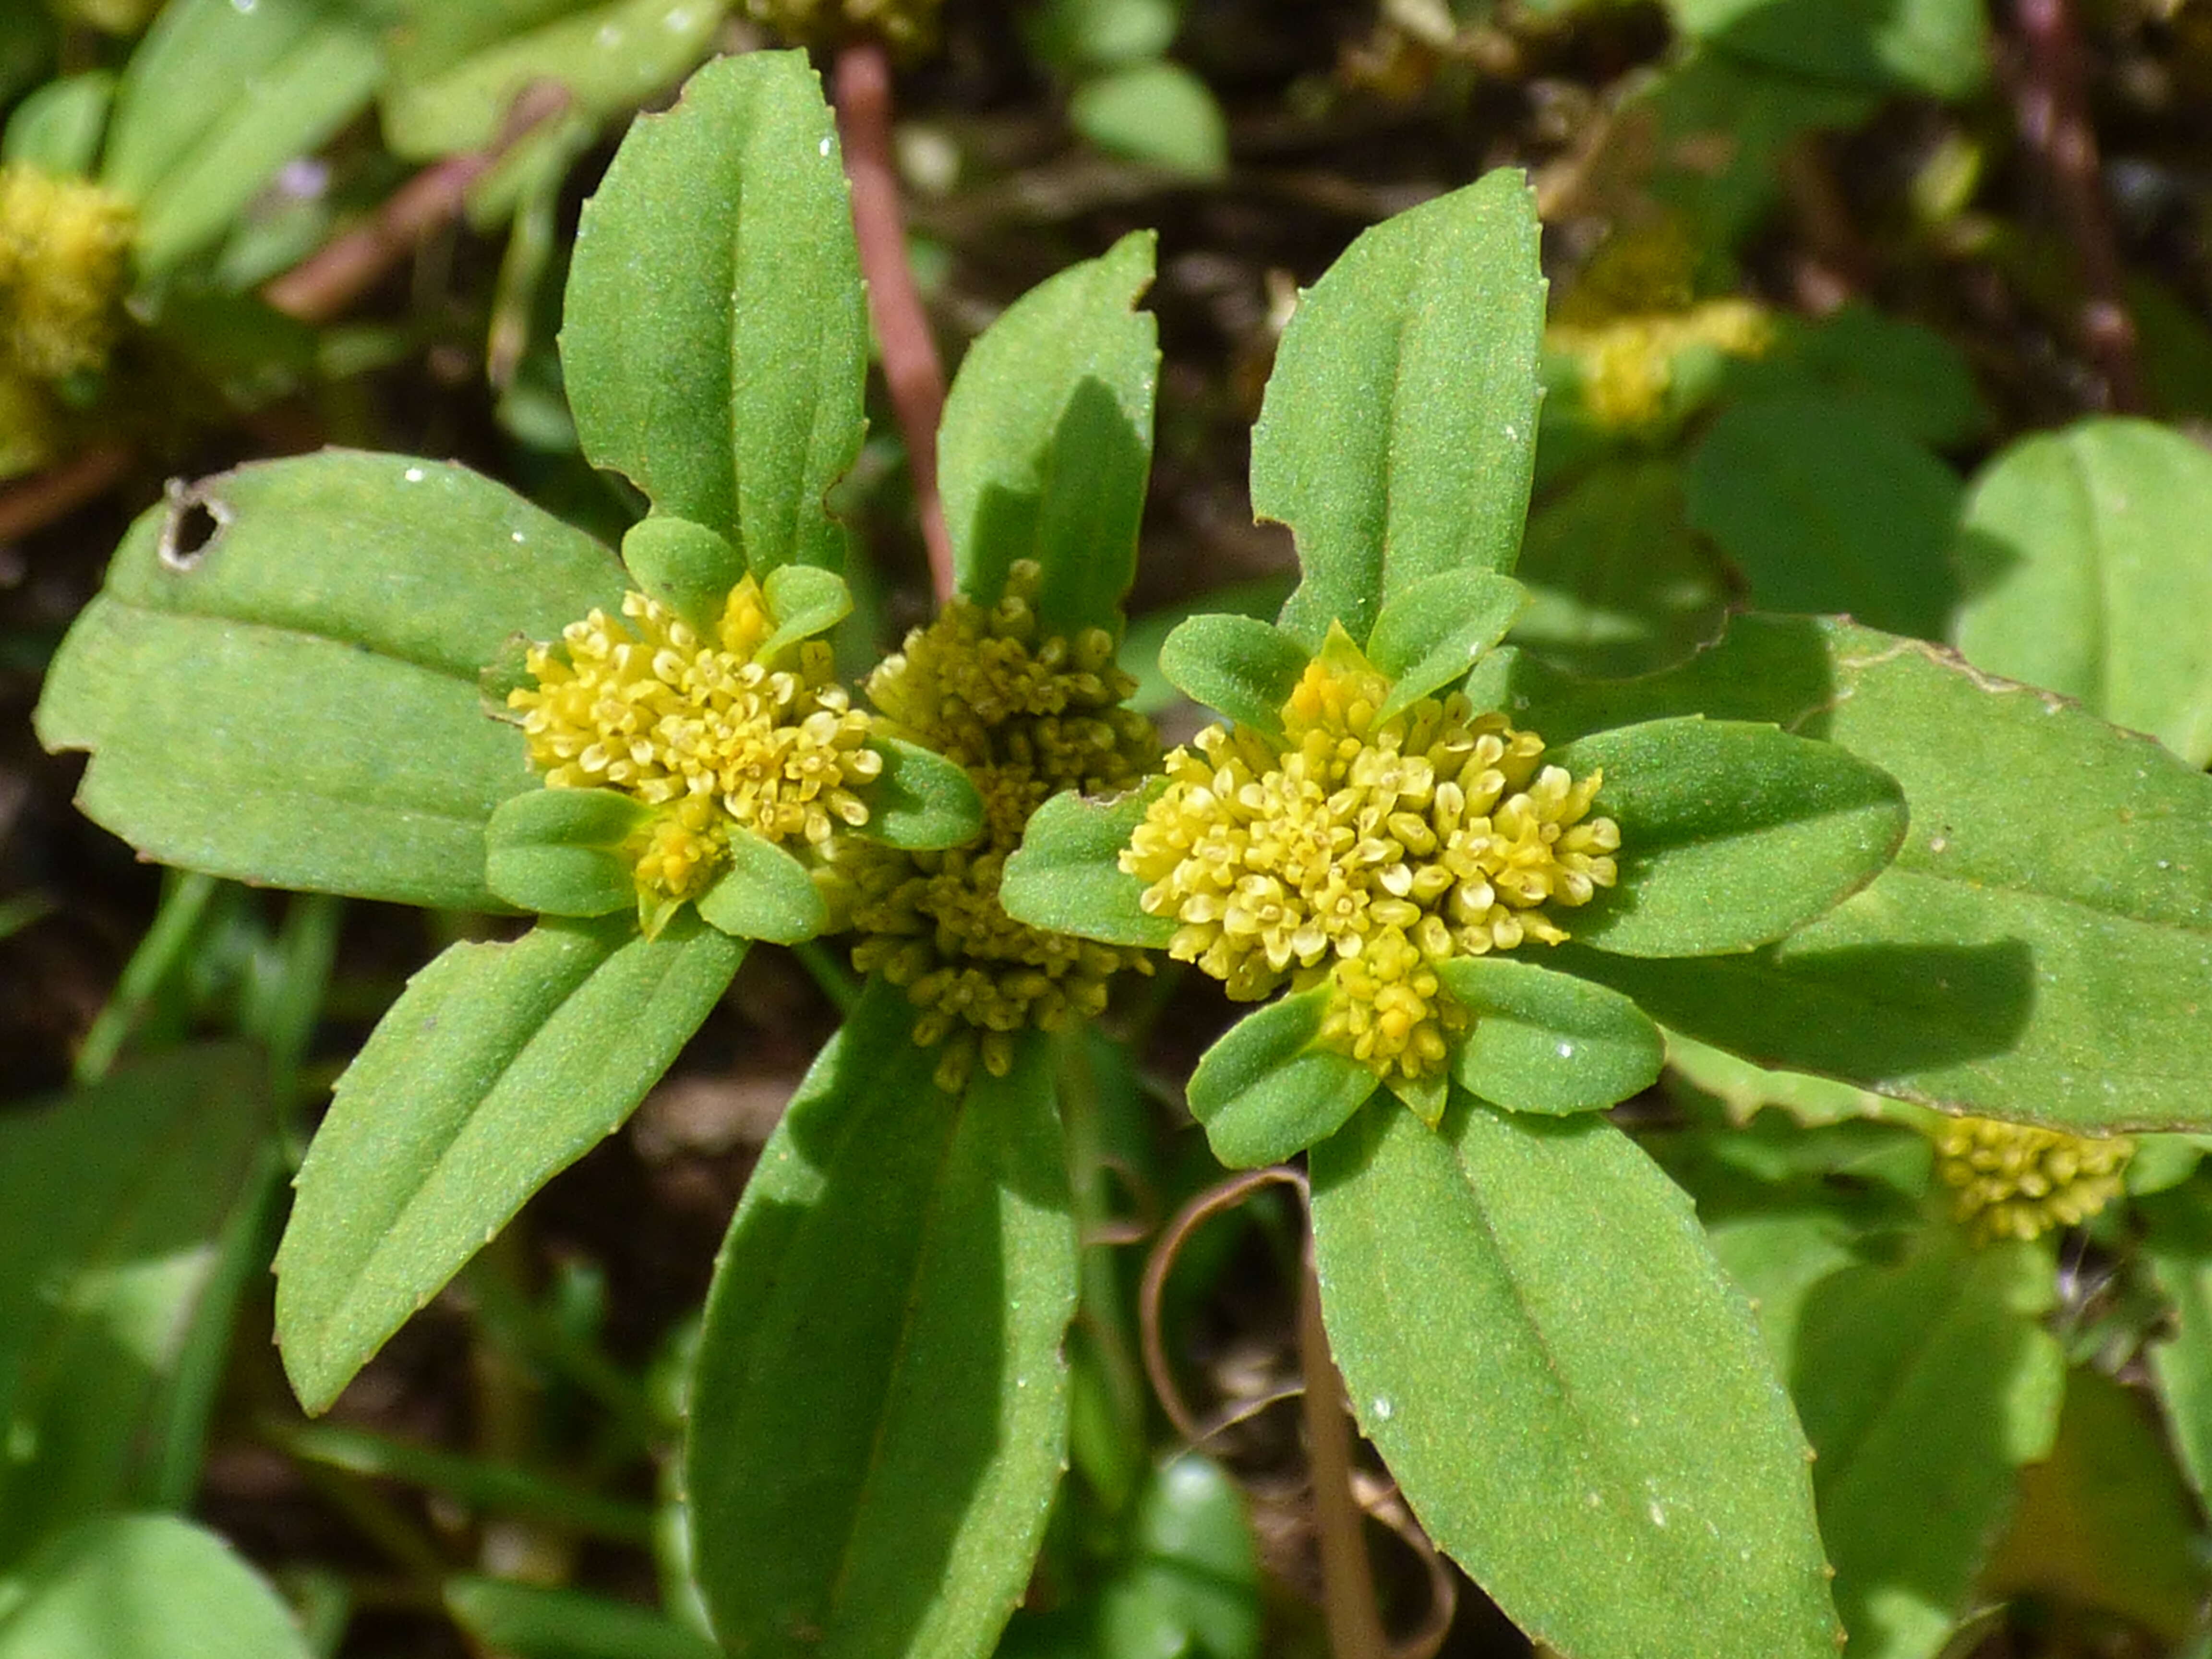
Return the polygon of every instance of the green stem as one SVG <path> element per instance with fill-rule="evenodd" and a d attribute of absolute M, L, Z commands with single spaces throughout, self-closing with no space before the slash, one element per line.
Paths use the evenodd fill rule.
<path fill-rule="evenodd" d="M 79 1087 L 96 1083 L 107 1074 L 146 1007 L 176 969 L 198 927 L 218 884 L 216 878 L 193 872 L 173 872 L 166 880 L 162 900 L 151 927 L 125 966 L 110 1000 L 95 1018 L 76 1056 L 72 1079 Z"/>
<path fill-rule="evenodd" d="M 1060 1037 L 1056 1066 L 1072 1203 L 1079 1243 L 1078 1329 L 1084 1334 L 1106 1384 L 1117 1445 L 1134 1449 L 1139 1462 L 1146 1442 L 1144 1379 L 1133 1344 L 1113 1245 L 1104 1242 L 1113 1214 L 1096 1076 L 1082 1031 Z"/>

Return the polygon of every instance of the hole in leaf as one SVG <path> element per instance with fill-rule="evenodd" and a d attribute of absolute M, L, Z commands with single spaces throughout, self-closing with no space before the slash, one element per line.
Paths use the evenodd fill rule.
<path fill-rule="evenodd" d="M 180 574 L 195 568 L 234 517 L 229 508 L 219 501 L 198 493 L 196 487 L 187 487 L 179 480 L 171 480 L 168 488 L 168 510 L 156 548 L 161 564 Z"/>

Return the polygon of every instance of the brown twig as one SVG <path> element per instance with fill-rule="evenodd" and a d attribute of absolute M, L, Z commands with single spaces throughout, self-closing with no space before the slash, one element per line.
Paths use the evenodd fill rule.
<path fill-rule="evenodd" d="M 865 40 L 846 46 L 838 52 L 834 74 L 838 125 L 849 182 L 858 250 L 889 392 L 903 436 L 934 589 L 940 602 L 951 598 L 955 586 L 951 550 L 937 480 L 936 441 L 945 392 L 944 372 L 908 258 L 893 155 L 892 87 L 889 55 L 881 43 Z"/>
<path fill-rule="evenodd" d="M 2014 0 L 2014 16 L 2024 50 L 2011 77 L 2016 115 L 2024 141 L 2045 169 L 2075 258 L 2084 296 L 2079 319 L 2083 347 L 2105 380 L 2107 404 L 2114 410 L 2136 412 L 2144 407 L 2136 331 L 2125 296 L 2124 272 L 2102 188 L 2096 137 L 2087 112 L 2083 52 L 2068 0 Z"/>
<path fill-rule="evenodd" d="M 1363 1510 L 1354 1492 L 1351 1431 L 1344 1407 L 1342 1383 L 1328 1349 L 1309 1234 L 1298 1311 L 1298 1347 L 1305 1382 L 1303 1406 L 1323 1583 L 1322 1603 L 1334 1659 L 1384 1659 L 1389 1648 L 1377 1607 L 1371 1563 L 1364 1535 Z"/>
<path fill-rule="evenodd" d="M 0 493 L 0 544 L 15 541 L 40 529 L 100 495 L 126 475 L 135 457 L 131 449 L 125 445 L 107 445 L 88 450 L 46 471 L 30 477 Z"/>
<path fill-rule="evenodd" d="M 395 191 L 368 220 L 331 240 L 293 269 L 264 284 L 260 295 L 270 307 L 304 322 L 319 324 L 334 319 L 436 229 L 460 216 L 470 188 L 495 167 L 524 137 L 566 111 L 571 100 L 568 89 L 557 82 L 539 80 L 516 95 L 497 136 L 487 149 L 445 159 L 423 169 Z"/>

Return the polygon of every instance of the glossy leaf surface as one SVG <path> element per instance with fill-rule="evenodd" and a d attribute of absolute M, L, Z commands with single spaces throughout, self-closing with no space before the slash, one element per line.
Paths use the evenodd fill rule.
<path fill-rule="evenodd" d="M 215 1534 L 173 1517 L 140 1515 L 93 1521 L 54 1538 L 22 1567 L 15 1580 L 0 1582 L 0 1659 L 309 1659 L 310 1653 L 284 1601 Z"/>
<path fill-rule="evenodd" d="M 325 1410 L 362 1365 L 551 1177 L 620 1126 L 720 999 L 744 956 L 744 944 L 680 915 L 657 941 L 642 939 L 628 917 L 592 923 L 547 921 L 515 943 L 455 945 L 412 979 L 343 1078 L 297 1180 L 297 1200 L 277 1258 L 276 1329 L 287 1370 L 305 1408 Z"/>
<path fill-rule="evenodd" d="M 1158 353 L 1154 318 L 1133 307 L 1153 280 L 1154 238 L 1149 232 L 1127 235 L 1104 255 L 1058 273 L 1015 301 L 970 348 L 947 397 L 939 443 L 945 516 L 960 591 L 985 606 L 998 603 L 1014 560 L 1035 559 L 1044 573 L 1036 604 L 1042 634 L 1072 635 L 1088 627 L 1120 632 L 1120 606 L 1134 574 L 1137 538 L 1151 459 Z"/>
<path fill-rule="evenodd" d="M 2212 453 L 2179 432 L 2141 420 L 2100 419 L 2027 439 L 2006 450 L 1974 483 L 1954 547 L 1967 593 L 1954 636 L 1960 651 L 1978 667 L 2075 698 L 2115 724 L 2154 735 L 2195 766 L 2212 759 L 2212 566 L 2200 544 L 2205 524 L 2212 522 Z"/>
<path fill-rule="evenodd" d="M 1968 1605 L 1973 1579 L 2011 1507 L 2018 1468 L 2050 1454 L 2065 1385 L 2063 1355 L 2040 1321 L 2055 1300 L 2050 1249 L 2011 1242 L 1978 1249 L 1949 1230 L 1935 1232 L 1899 1267 L 1851 1267 L 1812 1287 L 1802 1304 L 1791 1382 L 1800 1415 L 1818 1457 L 1812 1469 L 1823 1535 L 1837 1572 L 1834 1594 L 1854 1650 L 1884 1659 L 1933 1659 Z"/>
<path fill-rule="evenodd" d="M 1312 1156 L 1315 1244 L 1328 1329 L 1357 1415 L 1428 1531 L 1528 1635 L 1577 1659 L 1639 1659 L 1658 1652 L 1832 1659 L 1836 1638 L 1801 1435 L 1748 1310 L 1706 1249 L 1688 1200 L 1624 1134 L 1601 1118 L 1509 1118 L 1461 1095 L 1435 1133 L 1389 1100 L 1375 1102 Z"/>
<path fill-rule="evenodd" d="M 204 1423 L 179 1381 L 188 1346 L 228 1327 L 240 1285 L 222 1273 L 225 1234 L 250 1223 L 274 1182 L 272 1127 L 261 1062 L 249 1051 L 230 1048 L 184 1048 L 118 1073 L 100 1085 L 0 1114 L 0 1428 L 12 1450 L 0 1463 L 0 1566 L 16 1559 L 42 1536 L 107 1510 L 179 1501 L 168 1470 L 194 1468 Z"/>
<path fill-rule="evenodd" d="M 2076 1129 L 2191 1127 L 2207 1121 L 2200 1078 L 2212 1073 L 2212 1036 L 2202 997 L 2212 943 L 2212 781 L 2150 742 L 2120 732 L 2059 700 L 1976 674 L 1944 650 L 1837 622 L 1743 617 L 1723 645 L 1673 673 L 1612 687 L 1540 686 L 1533 665 L 1520 664 L 1517 694 L 1537 701 L 1547 738 L 1687 710 L 1772 721 L 1834 743 L 1893 775 L 1905 788 L 1912 827 L 1893 864 L 1863 891 L 1789 939 L 1746 956 L 1669 963 L 1639 961 L 1563 945 L 1555 963 L 1626 991 L 1662 1024 L 1765 1065 L 1836 1077 L 1905 1098 Z"/>
<path fill-rule="evenodd" d="M 1470 1091 L 1495 1104 L 1516 1111 L 1564 1113 L 1602 1109 L 1636 1094 L 1656 1080 L 1666 1056 L 1660 1030 L 1628 999 L 1601 986 L 1502 955 L 1455 957 L 1437 966 L 1443 987 L 1470 1016 L 1472 1026 L 1452 1057 L 1453 1075 Z"/>
<path fill-rule="evenodd" d="M 1283 625 L 1310 648 L 1317 648 L 1334 618 L 1364 644 L 1384 605 L 1413 583 L 1449 570 L 1510 571 L 1518 549 L 1532 475 L 1539 389 L 1535 364 L 1545 308 L 1532 193 L 1518 172 L 1504 171 L 1368 229 L 1303 298 L 1283 337 L 1252 445 L 1252 496 L 1255 514 L 1290 525 L 1297 538 L 1304 580 L 1283 611 Z"/>
<path fill-rule="evenodd" d="M 1066 1448 L 1066 1374 L 1060 1349 L 1075 1302 L 1076 1251 L 1045 1040 L 1029 1033 L 1005 1079 L 977 1070 L 963 1096 L 948 1097 L 931 1081 L 938 1058 L 910 1041 L 914 1011 L 902 991 L 876 980 L 841 1033 L 821 1054 L 762 1156 L 718 1260 L 694 1383 L 687 1468 L 699 1581 L 725 1645 L 757 1655 L 951 1656 L 988 1652 L 1024 1588 Z"/>
<path fill-rule="evenodd" d="M 51 667 L 35 724 L 47 747 L 94 750 L 79 801 L 88 814 L 152 858 L 239 879 L 433 905 L 499 908 L 483 882 L 483 824 L 502 799 L 533 786 L 519 731 L 487 716 L 478 678 L 516 633 L 547 641 L 594 605 L 615 610 L 623 590 L 621 569 L 599 544 L 466 468 L 393 456 L 328 451 L 297 459 L 252 465 L 204 480 L 136 522 L 112 562 L 105 590 L 80 617 Z"/>
<path fill-rule="evenodd" d="M 568 397 L 586 456 L 631 479 L 659 512 L 707 526 L 737 542 L 757 575 L 792 562 L 841 567 L 846 537 L 824 505 L 824 495 L 850 466 L 861 442 L 867 330 L 847 188 L 832 120 L 803 53 L 761 52 L 714 61 L 693 76 L 674 109 L 635 121 L 582 216 L 569 275 L 562 349 Z"/>
<path fill-rule="evenodd" d="M 1165 781 L 1158 779 L 1108 804 L 1066 793 L 1049 799 L 1033 814 L 1024 831 L 1023 845 L 1006 860 L 1000 899 L 1010 915 L 1030 925 L 1109 943 L 1164 949 L 1179 926 L 1172 917 L 1149 915 L 1140 906 L 1145 883 L 1120 871 L 1117 860 Z"/>
<path fill-rule="evenodd" d="M 1553 750 L 1546 758 L 1578 778 L 1602 772 L 1597 809 L 1620 825 L 1620 883 L 1563 917 L 1572 937 L 1602 950 L 1634 956 L 1686 957 L 1744 951 L 1772 940 L 1822 914 L 1874 878 L 1888 861 L 1906 832 L 1905 803 L 1894 780 L 1839 748 L 1753 723 L 1689 718 L 1644 723 L 1594 734 Z"/>
<path fill-rule="evenodd" d="M 1188 1084 L 1190 1112 L 1204 1126 L 1216 1157 L 1231 1168 L 1255 1168 L 1283 1162 L 1339 1129 L 1382 1084 L 1370 1066 L 1318 1042 L 1332 987 L 1323 985 L 1277 999 L 1246 1015 L 1206 1051 Z"/>

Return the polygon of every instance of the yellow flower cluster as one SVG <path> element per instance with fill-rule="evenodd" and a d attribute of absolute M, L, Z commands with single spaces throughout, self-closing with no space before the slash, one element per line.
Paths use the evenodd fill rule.
<path fill-rule="evenodd" d="M 112 341 L 135 221 L 134 210 L 122 198 L 88 181 L 56 177 L 21 162 L 0 167 L 0 358 L 15 374 L 45 381 L 102 366 Z"/>
<path fill-rule="evenodd" d="M 1677 358 L 1685 351 L 1701 345 L 1738 357 L 1758 357 L 1771 347 L 1775 331 L 1765 309 L 1753 302 L 1738 298 L 1703 301 L 1681 313 L 1625 316 L 1592 325 L 1555 323 L 1546 331 L 1548 349 L 1578 361 L 1584 406 L 1598 423 L 1618 430 L 1650 427 L 1664 416 Z"/>
<path fill-rule="evenodd" d="M 2078 1225 L 2099 1213 L 2122 1189 L 2122 1175 L 2134 1151 L 2133 1141 L 2121 1137 L 2094 1139 L 1992 1120 L 1962 1118 L 1945 1123 L 1935 1134 L 1937 1175 L 1957 1193 L 1954 1213 L 1984 1240 L 2007 1238 L 2032 1239 L 2053 1227 Z"/>
<path fill-rule="evenodd" d="M 612 788 L 658 810 L 629 844 L 643 910 L 653 931 L 681 902 L 697 896 L 721 871 L 733 825 L 770 841 L 823 848 L 840 830 L 866 823 L 869 811 L 853 789 L 880 775 L 883 757 L 867 744 L 872 721 L 835 683 L 830 647 L 817 640 L 781 647 L 765 659 L 760 650 L 775 627 L 757 583 L 749 576 L 730 593 L 713 637 L 708 639 L 661 604 L 634 591 L 623 599 L 623 623 L 597 610 L 565 629 L 559 647 L 531 648 L 526 665 L 538 685 L 509 692 L 508 706 L 519 711 L 530 757 L 551 787 Z"/>
<path fill-rule="evenodd" d="M 1323 1038 L 1383 1076 L 1413 1079 L 1438 1073 L 1465 1016 L 1440 987 L 1436 963 L 1567 937 L 1545 907 L 1581 905 L 1616 880 L 1617 824 L 1589 815 L 1602 775 L 1576 780 L 1559 766 L 1540 766 L 1543 741 L 1494 714 L 1477 714 L 1463 695 L 1420 700 L 1386 720 L 1376 718 L 1390 687 L 1339 630 L 1306 671 L 1283 710 L 1287 753 L 1250 728 L 1211 727 L 1167 760 L 1170 787 L 1152 805 L 1120 865 L 1147 883 L 1142 908 L 1180 922 L 1169 951 L 1224 981 L 1231 998 L 1257 1000 L 1279 988 L 1332 984 Z"/>
<path fill-rule="evenodd" d="M 857 970 L 881 973 L 921 1011 L 913 1034 L 921 1046 L 945 1045 L 935 1077 L 940 1087 L 957 1093 L 978 1058 L 991 1074 L 1003 1076 L 1012 1063 L 1014 1034 L 1028 1027 L 1061 1030 L 1103 1011 L 1110 977 L 1123 968 L 1150 971 L 1143 953 L 1029 927 L 1006 915 L 997 897 L 1003 868 L 1036 807 L 1063 789 L 1110 794 L 1133 787 L 1158 760 L 1158 743 L 1149 721 L 1119 707 L 1135 683 L 1113 665 L 1114 641 L 1103 629 L 1042 639 L 1033 606 L 1040 571 L 1027 560 L 1012 566 L 1005 598 L 989 610 L 957 598 L 878 668 L 866 686 L 887 730 L 943 754 L 966 769 L 984 802 L 985 833 L 968 848 L 918 854 L 854 841 L 841 844 L 833 869 L 832 902 L 861 936 L 852 954 Z"/>

